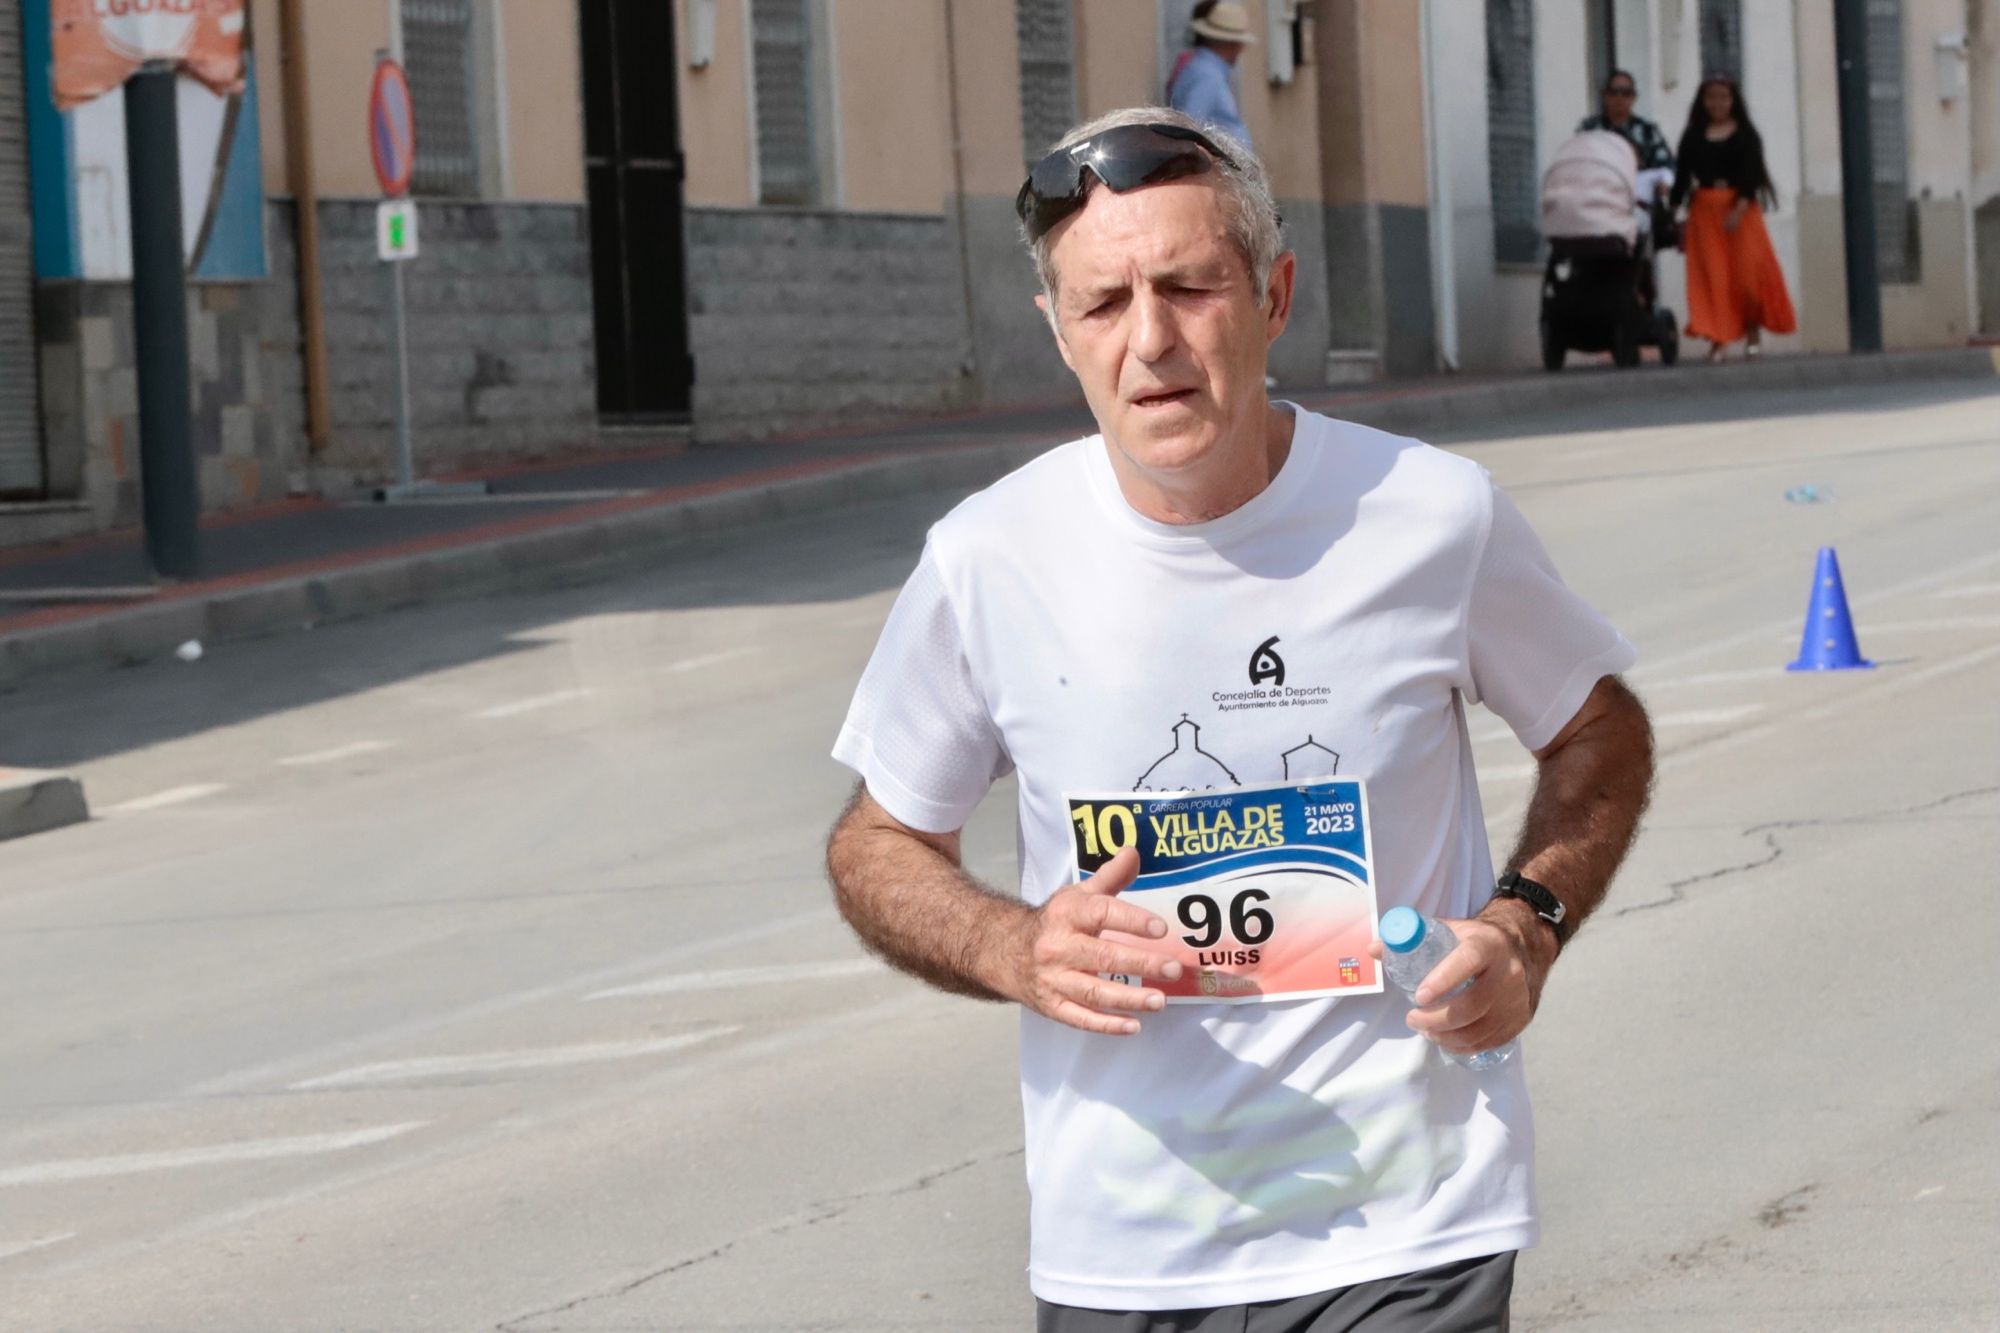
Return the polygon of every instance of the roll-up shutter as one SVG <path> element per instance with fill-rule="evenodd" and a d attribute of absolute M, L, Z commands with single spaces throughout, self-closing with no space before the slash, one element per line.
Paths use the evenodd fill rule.
<path fill-rule="evenodd" d="M 39 424 L 38 365 L 33 313 L 32 237 L 26 144 L 27 140 L 19 5 L 0 4 L 0 498 L 30 498 L 42 495 L 45 484 Z"/>

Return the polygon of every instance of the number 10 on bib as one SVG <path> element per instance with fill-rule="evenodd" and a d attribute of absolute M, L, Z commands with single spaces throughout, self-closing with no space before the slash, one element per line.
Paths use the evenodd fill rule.
<path fill-rule="evenodd" d="M 1173 1003 L 1243 1003 L 1382 991 L 1378 965 L 1367 951 L 1376 934 L 1377 912 L 1365 784 L 1358 778 L 1169 794 L 1066 795 L 1078 881 L 1093 873 L 1126 847 L 1138 847 L 1139 878 L 1120 896 L 1162 917 L 1169 927 L 1162 941 L 1105 932 L 1106 939 L 1169 952 L 1183 964 L 1179 980 L 1151 982 Z M 1112 977 L 1135 985 L 1138 978 Z"/>

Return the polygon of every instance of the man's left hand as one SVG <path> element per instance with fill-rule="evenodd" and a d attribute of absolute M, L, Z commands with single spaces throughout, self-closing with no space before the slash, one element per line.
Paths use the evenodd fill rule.
<path fill-rule="evenodd" d="M 1499 1047 L 1523 1032 L 1533 1017 L 1557 950 L 1554 935 L 1527 905 L 1515 899 L 1495 899 L 1474 919 L 1447 921 L 1459 943 L 1426 977 L 1414 997 L 1407 1025 L 1452 1053 L 1471 1054 Z M 1434 1007 L 1427 1007 L 1469 979 L 1469 988 Z M 1378 940 L 1371 950 L 1379 959 L 1383 950 Z"/>

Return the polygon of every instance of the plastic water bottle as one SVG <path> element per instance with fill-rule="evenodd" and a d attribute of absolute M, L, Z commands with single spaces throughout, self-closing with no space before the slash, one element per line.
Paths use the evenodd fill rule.
<path fill-rule="evenodd" d="M 1384 914 L 1379 925 L 1385 949 L 1384 970 L 1387 977 L 1413 998 L 1422 981 L 1458 944 L 1455 934 L 1445 923 L 1425 917 L 1409 907 L 1396 907 Z M 1513 1055 L 1519 1042 L 1516 1038 L 1499 1047 L 1467 1056 L 1441 1049 L 1447 1058 L 1477 1072 L 1497 1067 Z M 1429 1007 L 1437 1006 L 1471 985 L 1470 979 L 1447 994 L 1436 998 Z"/>

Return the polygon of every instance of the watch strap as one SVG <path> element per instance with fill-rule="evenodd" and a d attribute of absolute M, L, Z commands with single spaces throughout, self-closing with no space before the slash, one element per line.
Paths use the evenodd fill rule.
<path fill-rule="evenodd" d="M 1545 885 L 1521 875 L 1517 870 L 1509 869 L 1497 879 L 1494 896 L 1517 898 L 1528 904 L 1551 928 L 1555 934 L 1559 945 L 1566 943 L 1573 932 L 1566 907 L 1558 896 Z"/>

